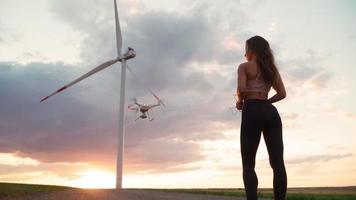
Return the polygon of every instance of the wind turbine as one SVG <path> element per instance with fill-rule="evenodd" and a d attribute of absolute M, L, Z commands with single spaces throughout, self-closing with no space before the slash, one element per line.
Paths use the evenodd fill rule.
<path fill-rule="evenodd" d="M 122 65 L 121 68 L 121 87 L 120 91 L 119 114 L 118 138 L 117 157 L 117 162 L 116 185 L 116 189 L 122 189 L 122 176 L 123 166 L 124 144 L 124 139 L 125 127 L 124 121 L 125 111 L 124 107 L 125 101 L 125 82 L 126 76 L 127 60 L 134 58 L 136 56 L 136 52 L 131 48 L 129 46 L 127 52 L 124 54 L 121 53 L 122 49 L 122 38 L 119 17 L 117 9 L 117 4 L 116 0 L 114 0 L 115 18 L 116 37 L 117 53 L 117 58 L 108 61 L 103 63 L 75 80 L 59 89 L 43 99 L 39 102 L 42 102 L 66 89 L 96 73 L 120 61 Z"/>

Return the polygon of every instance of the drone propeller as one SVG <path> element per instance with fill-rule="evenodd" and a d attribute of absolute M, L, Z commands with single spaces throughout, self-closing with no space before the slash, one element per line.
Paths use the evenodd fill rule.
<path fill-rule="evenodd" d="M 139 110 L 139 107 L 133 107 L 136 105 L 130 104 L 132 105 L 128 105 L 128 109 L 131 110 L 135 110 L 136 115 Z"/>
<path fill-rule="evenodd" d="M 165 107 L 165 105 L 161 99 L 151 90 L 148 86 L 141 83 L 141 85 L 143 85 L 154 97 L 157 101 Z M 128 66 L 130 65 L 126 65 L 127 68 L 134 77 L 138 80 L 141 80 L 139 79 L 138 79 L 137 75 L 132 71 L 131 67 Z"/>
<path fill-rule="evenodd" d="M 136 97 L 132 98 L 131 99 L 134 103 L 134 104 L 138 105 L 138 102 Z"/>
<path fill-rule="evenodd" d="M 151 94 L 157 99 L 157 101 L 165 107 L 165 105 L 161 99 L 151 90 L 150 89 Z"/>

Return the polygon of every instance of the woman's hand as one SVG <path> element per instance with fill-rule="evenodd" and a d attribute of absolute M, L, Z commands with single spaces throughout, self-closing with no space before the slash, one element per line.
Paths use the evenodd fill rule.
<path fill-rule="evenodd" d="M 237 100 L 236 105 L 237 110 L 242 110 L 243 104 L 243 102 L 242 101 L 238 101 Z"/>

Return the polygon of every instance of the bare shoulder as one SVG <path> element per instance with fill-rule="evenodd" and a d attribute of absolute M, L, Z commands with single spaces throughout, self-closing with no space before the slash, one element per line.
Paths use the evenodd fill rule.
<path fill-rule="evenodd" d="M 251 63 L 253 62 L 248 61 L 246 62 L 244 62 L 239 65 L 240 68 L 240 66 L 245 67 L 249 66 L 254 63 Z"/>
<path fill-rule="evenodd" d="M 239 69 L 241 67 L 242 68 L 246 68 L 250 66 L 254 66 L 257 64 L 255 62 L 251 61 L 246 61 L 248 62 L 244 62 L 239 65 Z"/>
<path fill-rule="evenodd" d="M 240 64 L 239 64 L 238 68 L 238 72 L 239 70 L 240 72 L 245 70 L 246 67 L 250 65 L 250 63 L 248 62 L 244 62 Z"/>

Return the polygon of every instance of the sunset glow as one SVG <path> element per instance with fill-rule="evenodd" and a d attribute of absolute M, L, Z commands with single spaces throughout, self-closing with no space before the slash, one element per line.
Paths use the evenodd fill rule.
<path fill-rule="evenodd" d="M 70 185 L 81 188 L 114 188 L 115 186 L 115 173 L 105 171 L 95 170 L 89 170 L 87 171 L 80 172 L 77 174 L 81 177 L 80 178 L 70 181 L 69 184 Z"/>
<path fill-rule="evenodd" d="M 134 98 L 143 103 L 155 103 L 155 99 L 144 86 L 152 88 L 166 104 L 165 108 L 158 107 L 153 110 L 154 121 L 135 120 L 138 116 L 133 110 L 127 110 L 125 114 L 123 188 L 200 188 L 209 187 L 220 188 L 243 187 L 240 141 L 241 112 L 232 113 L 230 108 L 235 106 L 234 94 L 237 86 L 237 66 L 244 61 L 245 41 L 255 35 L 261 35 L 269 41 L 287 91 L 287 97 L 274 105 L 278 109 L 283 123 L 284 157 L 288 178 L 288 187 L 329 186 L 341 186 L 356 185 L 356 78 L 356 25 L 356 1 L 340 0 L 287 1 L 175 0 L 118 0 L 119 13 L 124 41 L 123 48 L 134 47 L 138 56 L 130 62 L 130 66 L 137 74 L 138 80 L 127 71 L 125 108 L 132 103 Z M 116 56 L 113 1 L 61 0 L 40 0 L 34 1 L 0 0 L 0 182 L 27 183 L 61 185 L 83 188 L 115 188 L 118 128 L 118 111 L 121 65 L 116 64 L 79 83 L 45 102 L 40 103 L 40 99 L 110 58 Z M 260 187 L 273 187 L 273 172 L 269 163 L 269 156 L 262 136 L 256 157 L 256 170 Z M 276 93 L 272 89 L 269 98 Z"/>

